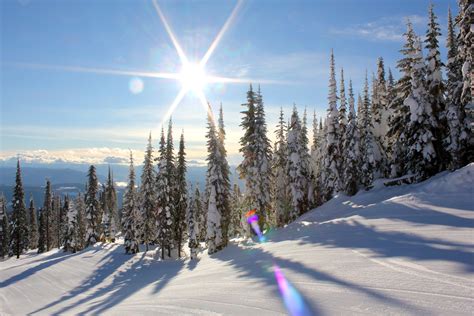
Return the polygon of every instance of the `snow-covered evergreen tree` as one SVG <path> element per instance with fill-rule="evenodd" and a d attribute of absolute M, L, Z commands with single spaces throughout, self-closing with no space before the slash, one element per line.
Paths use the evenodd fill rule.
<path fill-rule="evenodd" d="M 12 209 L 12 220 L 10 232 L 10 245 L 12 253 L 18 258 L 24 251 L 28 249 L 29 244 L 28 237 L 28 220 L 26 208 L 24 198 L 24 192 L 22 182 L 21 173 L 20 162 L 18 159 L 17 164 L 15 186 L 13 190 Z"/>
<path fill-rule="evenodd" d="M 390 137 L 391 159 L 391 176 L 396 177 L 404 175 L 405 171 L 405 166 L 407 151 L 407 137 L 405 131 L 410 121 L 410 109 L 404 104 L 404 100 L 410 95 L 411 90 L 412 63 L 411 59 L 415 51 L 415 47 L 416 35 L 413 30 L 412 24 L 408 21 L 407 26 L 407 30 L 405 34 L 406 42 L 401 51 L 403 58 L 398 61 L 397 66 L 402 76 L 397 82 L 395 88 L 395 96 L 390 105 L 392 114 L 389 123 L 388 137 Z"/>
<path fill-rule="evenodd" d="M 199 223 L 198 216 L 196 208 L 196 204 L 194 202 L 194 196 L 193 191 L 191 187 L 187 205 L 187 214 L 186 216 L 187 220 L 188 236 L 189 234 L 188 246 L 190 250 L 190 259 L 192 260 L 197 259 L 197 254 L 199 250 L 200 243 L 199 242 Z"/>
<path fill-rule="evenodd" d="M 462 80 L 461 61 L 457 56 L 458 50 L 457 39 L 450 9 L 448 15 L 447 47 L 448 51 L 446 67 L 447 76 L 446 89 L 446 116 L 448 129 L 445 141 L 445 147 L 450 155 L 450 168 L 455 169 L 461 167 L 465 162 L 465 154 L 468 141 L 468 132 L 465 120 L 466 116 L 462 107 L 461 96 L 463 84 Z"/>
<path fill-rule="evenodd" d="M 175 200 L 176 206 L 173 221 L 173 226 L 174 238 L 175 242 L 178 252 L 178 256 L 180 258 L 186 232 L 186 211 L 188 208 L 188 198 L 186 178 L 186 158 L 184 138 L 184 132 L 180 135 L 179 149 L 177 158 L 176 173 L 176 188 L 174 202 Z"/>
<path fill-rule="evenodd" d="M 170 210 L 170 205 L 172 202 L 171 195 L 173 194 L 172 187 L 169 182 L 171 177 L 169 173 L 173 174 L 172 165 L 167 164 L 167 151 L 166 142 L 163 129 L 162 128 L 161 133 L 158 162 L 158 170 L 156 184 L 157 190 L 158 220 L 158 241 L 161 251 L 161 259 L 165 259 L 165 250 L 168 249 L 168 254 L 170 254 L 172 233 L 172 214 Z"/>
<path fill-rule="evenodd" d="M 76 234 L 78 233 L 77 220 L 77 210 L 73 201 L 68 202 L 68 208 L 66 216 L 66 231 L 64 241 L 64 251 L 76 252 L 78 250 L 76 242 L 77 241 Z"/>
<path fill-rule="evenodd" d="M 207 191 L 209 195 L 207 198 L 207 225 L 206 240 L 209 254 L 212 254 L 222 248 L 223 241 L 222 230 L 222 218 L 221 211 L 218 207 L 218 205 L 224 184 L 222 178 L 221 169 L 219 165 L 219 160 L 220 156 L 218 135 L 214 121 L 212 117 L 212 111 L 209 104 L 208 123 L 207 143 L 208 155 L 207 160 L 208 164 L 207 169 L 207 181 L 208 189 Z"/>
<path fill-rule="evenodd" d="M 324 180 L 324 168 L 323 159 L 325 147 L 325 138 L 322 120 L 322 118 L 318 121 L 315 112 L 313 118 L 313 138 L 310 157 L 311 156 L 310 163 L 313 177 L 314 199 L 314 206 L 322 205 L 323 197 L 322 187 Z"/>
<path fill-rule="evenodd" d="M 347 107 L 346 109 L 347 104 L 345 91 L 344 72 L 341 67 L 340 90 L 340 95 L 339 118 L 339 150 L 341 154 L 344 153 L 344 146 L 346 134 L 347 118 Z M 342 171 L 345 160 L 344 162 L 345 156 L 341 155 L 339 170 Z"/>
<path fill-rule="evenodd" d="M 433 130 L 434 129 L 432 117 L 433 113 L 426 89 L 425 79 L 425 67 L 421 49 L 420 39 L 416 39 L 414 45 L 414 49 L 411 56 L 411 91 L 408 97 L 404 100 L 404 105 L 410 109 L 410 122 L 407 129 L 407 151 L 406 164 L 407 172 L 416 175 L 416 178 L 422 180 L 436 173 L 439 169 L 437 166 L 437 154 L 433 143 L 434 139 Z"/>
<path fill-rule="evenodd" d="M 112 172 L 109 166 L 108 172 L 108 176 L 104 192 L 104 213 L 103 217 L 104 227 L 104 236 L 107 242 L 114 242 L 117 231 L 118 233 L 119 225 L 118 211 L 117 202 L 117 195 L 115 187 Z"/>
<path fill-rule="evenodd" d="M 374 81 L 373 88 L 374 94 L 373 92 L 371 112 L 373 127 L 373 133 L 376 147 L 374 148 L 375 170 L 376 174 L 381 177 L 388 176 L 388 169 L 387 152 L 385 140 L 388 129 L 389 110 L 388 109 L 389 104 L 387 88 L 387 83 L 385 79 L 385 71 L 383 58 L 379 56 L 377 68 L 377 76 Z"/>
<path fill-rule="evenodd" d="M 440 56 L 438 38 L 441 35 L 440 28 L 433 10 L 433 3 L 429 8 L 429 18 L 428 29 L 426 33 L 425 46 L 428 53 L 426 60 L 426 79 L 427 101 L 431 104 L 432 115 L 430 115 L 430 122 L 434 138 L 432 142 L 437 154 L 437 159 L 433 162 L 438 172 L 445 169 L 448 164 L 448 156 L 443 145 L 443 139 L 445 139 L 447 134 L 447 129 L 445 96 L 445 85 L 442 76 L 442 70 L 443 64 Z"/>
<path fill-rule="evenodd" d="M 343 170 L 344 188 L 345 193 L 349 195 L 353 195 L 357 192 L 359 176 L 359 161 L 360 157 L 359 146 L 359 132 L 357 124 L 357 119 L 355 109 L 355 102 L 352 84 L 352 80 L 349 83 L 349 107 L 348 120 L 346 130 L 346 135 L 344 139 L 344 166 Z"/>
<path fill-rule="evenodd" d="M 49 251 L 52 246 L 52 240 L 53 230 L 52 225 L 53 219 L 53 215 L 52 206 L 53 208 L 52 197 L 51 184 L 48 179 L 46 182 L 44 202 L 42 212 L 44 219 L 44 239 L 45 251 Z"/>
<path fill-rule="evenodd" d="M 327 112 L 326 125 L 327 125 L 324 161 L 324 166 L 326 175 L 324 184 L 323 184 L 325 200 L 331 199 L 334 193 L 340 189 L 340 181 L 339 168 L 341 165 L 341 155 L 339 149 L 340 144 L 339 143 L 340 138 L 339 131 L 339 113 L 337 107 L 337 91 L 335 75 L 335 70 L 334 55 L 331 51 L 330 68 L 329 93 L 328 99 L 329 107 Z"/>
<path fill-rule="evenodd" d="M 61 196 L 58 194 L 53 194 L 52 215 L 52 245 L 59 249 L 61 246 L 61 207 L 62 209 L 61 200 Z"/>
<path fill-rule="evenodd" d="M 86 227 L 85 202 L 84 197 L 80 192 L 76 198 L 75 197 L 74 203 L 74 207 L 76 211 L 76 225 L 74 237 L 74 242 L 76 250 L 82 250 L 86 245 L 86 237 L 87 231 Z"/>
<path fill-rule="evenodd" d="M 141 229 L 140 225 L 141 221 L 138 198 L 135 186 L 135 173 L 132 154 L 130 151 L 130 162 L 128 182 L 123 198 L 122 219 L 122 227 L 124 239 L 124 245 L 126 253 L 134 254 L 139 252 L 140 233 Z"/>
<path fill-rule="evenodd" d="M 9 255 L 9 251 L 10 231 L 9 227 L 9 223 L 7 211 L 7 202 L 3 194 L 1 194 L 0 197 L 0 259 L 2 259 Z"/>
<path fill-rule="evenodd" d="M 85 197 L 86 211 L 86 221 L 87 233 L 86 238 L 87 242 L 87 246 L 93 245 L 99 241 L 100 233 L 100 226 L 102 222 L 102 216 L 98 199 L 99 188 L 98 185 L 98 181 L 95 167 L 91 165 L 88 172 L 88 178 L 87 191 Z"/>
<path fill-rule="evenodd" d="M 197 224 L 198 228 L 199 228 L 197 237 L 199 242 L 203 242 L 206 241 L 207 225 L 207 209 L 204 208 L 202 197 L 199 188 L 199 184 L 197 184 L 196 187 L 194 194 L 194 201 L 197 219 Z"/>
<path fill-rule="evenodd" d="M 291 208 L 290 193 L 288 189 L 288 176 L 287 172 L 288 156 L 286 140 L 287 127 L 284 118 L 283 108 L 280 110 L 279 122 L 275 131 L 276 141 L 274 145 L 274 153 L 272 162 L 273 178 L 273 191 L 274 203 L 273 207 L 275 214 L 277 227 L 281 227 L 289 221 L 289 212 Z M 239 224 L 240 222 L 240 215 L 239 217 Z"/>
<path fill-rule="evenodd" d="M 472 74 L 473 52 L 474 24 L 472 14 L 474 10 L 472 1 L 468 0 L 459 0 L 459 11 L 456 20 L 459 30 L 457 37 L 457 44 L 458 52 L 456 57 L 457 61 L 461 66 L 462 84 L 460 99 L 460 111 L 461 121 L 464 122 L 463 133 L 466 133 L 466 141 L 461 143 L 461 158 L 463 164 L 474 161 L 474 103 L 472 99 L 472 89 L 473 91 Z M 462 134 L 461 139 L 465 136 Z"/>
<path fill-rule="evenodd" d="M 242 232 L 241 222 L 242 214 L 245 212 L 242 195 L 239 185 L 235 182 L 231 193 L 230 204 L 230 208 L 231 212 L 230 216 L 229 233 L 229 238 L 231 238 L 239 236 L 243 236 L 243 230 Z"/>
<path fill-rule="evenodd" d="M 149 244 L 153 243 L 157 238 L 157 228 L 156 224 L 157 220 L 156 200 L 157 202 L 155 187 L 155 173 L 153 165 L 153 151 L 151 133 L 150 133 L 146 150 L 141 177 L 140 196 L 140 204 L 142 223 L 142 240 L 146 247 L 146 251 L 148 251 Z"/>
<path fill-rule="evenodd" d="M 309 143 L 307 123 L 307 112 L 305 107 L 299 137 L 300 148 L 301 166 L 301 170 L 304 177 L 302 180 L 302 186 L 304 194 L 304 207 L 301 211 L 300 215 L 307 211 L 311 205 L 313 205 L 314 201 L 313 190 L 314 192 L 313 183 L 311 177 L 310 162 Z"/>
<path fill-rule="evenodd" d="M 38 246 L 38 223 L 37 219 L 36 210 L 34 203 L 33 197 L 31 195 L 30 199 L 29 210 L 29 248 L 32 249 L 36 249 Z"/>
<path fill-rule="evenodd" d="M 303 145 L 301 142 L 301 124 L 296 107 L 294 106 L 287 134 L 287 157 L 288 157 L 286 169 L 288 173 L 288 185 L 290 189 L 292 207 L 289 213 L 289 219 L 290 221 L 295 219 L 306 210 L 306 190 L 305 186 L 306 182 L 306 176 L 301 155 L 303 151 L 302 149 Z"/>
<path fill-rule="evenodd" d="M 259 217 L 259 223 L 260 227 L 266 227 L 270 225 L 273 219 L 273 212 L 271 202 L 271 171 L 270 167 L 271 159 L 271 147 L 270 142 L 267 136 L 267 129 L 265 117 L 263 98 L 260 89 L 255 93 L 250 85 L 247 97 L 246 110 L 242 112 L 243 116 L 241 125 L 245 132 L 240 141 L 241 145 L 241 151 L 244 159 L 239 167 L 241 178 L 244 178 L 246 183 L 246 196 L 251 208 L 255 208 Z"/>
<path fill-rule="evenodd" d="M 375 144 L 372 122 L 370 105 L 369 90 L 368 80 L 366 75 L 364 89 L 363 101 L 361 111 L 361 123 L 362 128 L 360 131 L 360 156 L 361 154 L 360 179 L 361 185 L 367 190 L 371 189 L 373 186 L 375 162 L 373 151 Z"/>
<path fill-rule="evenodd" d="M 230 196 L 231 192 L 229 176 L 230 178 L 230 171 L 227 159 L 227 152 L 225 148 L 225 129 L 222 105 L 221 103 L 219 110 L 218 124 L 217 129 L 218 147 L 219 155 L 217 156 L 217 160 L 220 177 L 220 186 L 218 194 L 217 206 L 220 212 L 222 219 L 221 225 L 222 233 L 222 248 L 227 245 L 229 237 L 229 229 L 231 213 L 230 204 Z"/>
<path fill-rule="evenodd" d="M 64 245 L 65 238 L 67 231 L 67 212 L 68 214 L 70 200 L 68 195 L 67 194 L 64 198 L 63 204 L 61 206 L 60 204 L 58 223 L 58 242 L 59 248 Z"/>
<path fill-rule="evenodd" d="M 46 251 L 47 243 L 47 220 L 46 213 L 44 209 L 40 209 L 39 212 L 39 232 L 38 237 L 39 235 L 38 242 L 38 253 L 42 253 Z"/>

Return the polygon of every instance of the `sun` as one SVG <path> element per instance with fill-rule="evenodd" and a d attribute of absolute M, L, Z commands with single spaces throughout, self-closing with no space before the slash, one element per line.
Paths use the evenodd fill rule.
<path fill-rule="evenodd" d="M 183 86 L 187 91 L 191 90 L 195 92 L 200 92 L 205 86 L 207 82 L 207 78 L 203 67 L 198 64 L 190 63 L 185 63 L 182 68 L 180 75 L 180 80 Z"/>

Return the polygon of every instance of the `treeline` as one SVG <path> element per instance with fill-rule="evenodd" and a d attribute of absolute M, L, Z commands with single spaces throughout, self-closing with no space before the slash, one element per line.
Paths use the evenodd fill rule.
<path fill-rule="evenodd" d="M 256 91 L 250 86 L 242 112 L 240 149 L 243 159 L 237 170 L 246 185 L 242 194 L 238 185 L 229 183 L 230 173 L 225 146 L 225 130 L 222 105 L 216 122 L 210 104 L 208 109 L 207 144 L 207 170 L 205 192 L 186 184 L 186 159 L 184 135 L 180 136 L 178 152 L 174 152 L 171 119 L 166 136 L 163 129 L 156 154 L 150 134 L 145 154 L 140 185 L 136 184 L 133 158 L 130 154 L 130 170 L 120 220 L 118 216 L 115 188 L 110 173 L 106 186 L 99 187 L 94 167 L 90 166 L 86 193 L 73 199 L 52 196 L 50 183 L 46 184 L 45 201 L 37 223 L 33 201 L 26 210 L 19 161 L 12 204 L 13 209 L 11 222 L 6 217 L 6 202 L 0 198 L 1 242 L 1 255 L 19 255 L 28 248 L 46 251 L 54 247 L 63 247 L 68 251 L 76 251 L 100 241 L 113 241 L 120 230 L 126 253 L 137 253 L 141 244 L 147 251 L 150 245 L 156 246 L 162 258 L 182 256 L 183 244 L 187 243 L 194 259 L 204 241 L 210 254 L 225 247 L 231 237 L 251 235 L 243 215 L 250 209 L 256 210 L 261 228 L 281 227 L 311 209 L 330 199 L 337 193 L 353 195 L 362 189 L 370 190 L 376 178 L 389 178 L 392 183 L 421 181 L 443 170 L 458 168 L 474 160 L 474 145 L 472 135 L 474 106 L 472 102 L 472 8 L 467 0 L 460 0 L 458 16 L 454 19 L 448 12 L 447 59 L 442 63 L 439 47 L 440 28 L 431 5 L 429 11 L 429 22 L 423 44 L 408 21 L 401 58 L 396 65 L 402 76 L 396 81 L 389 69 L 386 77 L 383 59 L 379 58 L 371 86 L 367 74 L 361 94 L 355 94 L 351 80 L 346 87 L 342 68 L 338 86 L 334 56 L 331 52 L 327 116 L 323 119 L 313 116 L 311 148 L 310 144 L 306 108 L 301 117 L 295 105 L 287 122 L 282 111 L 275 131 L 276 141 L 272 146 L 268 137 L 263 98 L 260 88 Z"/>

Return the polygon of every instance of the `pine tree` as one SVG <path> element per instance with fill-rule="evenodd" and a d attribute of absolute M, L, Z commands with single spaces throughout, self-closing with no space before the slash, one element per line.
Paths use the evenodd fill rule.
<path fill-rule="evenodd" d="M 456 56 L 457 62 L 461 67 L 461 76 L 462 84 L 461 93 L 459 97 L 460 103 L 460 119 L 463 124 L 461 127 L 462 131 L 460 138 L 460 148 L 461 164 L 474 161 L 474 110 L 474 104 L 472 98 L 472 72 L 473 54 L 472 50 L 473 44 L 473 30 L 472 1 L 466 0 L 459 0 L 459 11 L 456 19 L 456 23 L 459 27 L 459 32 L 457 36 L 457 46 L 458 52 Z"/>
<path fill-rule="evenodd" d="M 76 250 L 81 250 L 85 248 L 86 244 L 87 227 L 86 226 L 86 216 L 85 211 L 86 209 L 84 196 L 79 193 L 75 200 L 74 205 L 76 212 L 76 223 L 77 227 L 75 232 L 74 239 Z"/>
<path fill-rule="evenodd" d="M 445 100 L 445 85 L 442 76 L 442 70 L 443 64 L 440 56 L 438 38 L 441 35 L 440 28 L 433 10 L 433 3 L 429 8 L 429 18 L 428 29 L 426 34 L 425 45 L 428 54 L 426 58 L 426 78 L 427 100 L 431 106 L 432 113 L 429 118 L 434 138 L 433 143 L 434 149 L 437 154 L 437 159 L 433 162 L 437 171 L 444 170 L 448 164 L 448 157 L 443 145 L 443 139 L 445 139 L 447 134 L 447 122 L 445 112 L 446 107 Z"/>
<path fill-rule="evenodd" d="M 128 184 L 123 198 L 122 221 L 124 240 L 124 247 L 127 254 L 130 253 L 134 254 L 139 252 L 140 226 L 140 212 L 138 206 L 137 192 L 135 186 L 135 173 L 132 154 L 130 151 L 130 163 L 128 180 Z"/>
<path fill-rule="evenodd" d="M 235 182 L 231 193 L 230 206 L 231 211 L 229 229 L 229 238 L 237 237 L 238 236 L 242 236 L 241 221 L 242 215 L 244 212 L 243 206 L 242 195 L 239 185 Z"/>
<path fill-rule="evenodd" d="M 309 142 L 308 136 L 307 121 L 307 113 L 305 108 L 303 115 L 302 123 L 299 135 L 299 139 L 300 147 L 299 146 L 301 161 L 301 173 L 303 174 L 303 178 L 301 179 L 302 187 L 304 194 L 303 208 L 300 209 L 299 215 L 301 215 L 309 209 L 310 204 L 312 205 L 314 201 L 313 190 L 311 178 L 310 165 Z"/>
<path fill-rule="evenodd" d="M 44 218 L 44 227 L 43 225 L 44 233 L 44 240 L 45 250 L 48 251 L 52 248 L 52 240 L 53 230 L 52 225 L 53 219 L 53 215 L 52 206 L 53 208 L 52 197 L 51 184 L 49 180 L 47 180 L 45 189 L 44 206 L 43 204 L 42 214 Z"/>
<path fill-rule="evenodd" d="M 40 209 L 39 212 L 39 228 L 38 249 L 38 253 L 42 253 L 46 251 L 47 243 L 47 219 L 46 212 L 44 209 Z"/>
<path fill-rule="evenodd" d="M 12 209 L 13 207 L 12 215 L 12 219 L 10 243 L 12 252 L 18 259 L 24 251 L 28 249 L 29 244 L 28 237 L 28 221 L 26 208 L 24 198 L 24 194 L 21 176 L 21 172 L 20 163 L 18 159 L 17 164 L 16 179 L 16 183 L 13 192 Z"/>
<path fill-rule="evenodd" d="M 99 188 L 98 187 L 98 180 L 96 175 L 96 171 L 95 166 L 91 165 L 88 172 L 88 180 L 87 191 L 85 197 L 86 210 L 85 208 L 87 233 L 86 238 L 87 242 L 87 246 L 93 245 L 99 241 L 100 233 L 100 226 L 102 222 L 102 216 L 98 199 Z"/>
<path fill-rule="evenodd" d="M 275 131 L 276 139 L 274 146 L 274 152 L 272 165 L 273 175 L 273 185 L 274 209 L 276 217 L 276 223 L 278 227 L 281 227 L 289 221 L 289 212 L 291 208 L 291 204 L 288 186 L 288 176 L 286 170 L 288 162 L 286 138 L 287 128 L 285 123 L 283 109 L 280 109 L 280 113 L 279 122 Z M 239 224 L 240 222 L 240 215 L 239 217 Z"/>
<path fill-rule="evenodd" d="M 447 47 L 448 51 L 446 69 L 447 73 L 446 92 L 446 105 L 447 103 L 446 115 L 448 130 L 448 134 L 445 139 L 445 147 L 450 154 L 450 165 L 452 169 L 460 168 L 465 162 L 465 153 L 468 139 L 468 133 L 465 122 L 465 114 L 462 108 L 461 101 L 462 85 L 463 87 L 462 78 L 461 65 L 460 60 L 457 56 L 458 50 L 457 40 L 450 9 L 448 15 Z"/>
<path fill-rule="evenodd" d="M 355 103 L 352 84 L 352 80 L 349 83 L 349 109 L 348 120 L 346 130 L 346 135 L 344 141 L 344 167 L 343 171 L 344 187 L 345 194 L 353 195 L 357 192 L 357 188 L 359 176 L 359 161 L 360 157 L 359 146 L 359 133 L 354 103 Z"/>
<path fill-rule="evenodd" d="M 78 233 L 77 218 L 77 209 L 76 209 L 73 201 L 68 203 L 68 207 L 66 215 L 66 231 L 64 241 L 64 251 L 76 252 L 78 250 L 76 242 L 77 241 L 76 234 Z"/>
<path fill-rule="evenodd" d="M 172 121 L 170 117 L 168 128 L 166 142 L 165 158 L 167 171 L 166 173 L 168 178 L 167 181 L 168 189 L 170 193 L 167 206 L 169 214 L 171 220 L 170 224 L 170 228 L 168 237 L 168 248 L 167 246 L 168 257 L 171 257 L 171 249 L 174 249 L 176 246 L 174 240 L 174 233 L 173 229 L 175 225 L 174 221 L 175 217 L 176 207 L 176 199 L 175 201 L 177 186 L 176 179 L 176 171 L 173 140 L 172 131 Z"/>
<path fill-rule="evenodd" d="M 104 226 L 104 233 L 106 241 L 113 242 L 115 241 L 115 237 L 120 225 L 119 224 L 118 212 L 117 203 L 117 195 L 111 170 L 109 165 L 107 182 L 105 187 L 104 198 L 105 201 L 104 206 L 104 217 L 103 221 L 105 225 Z"/>
<path fill-rule="evenodd" d="M 339 152 L 344 154 L 344 146 L 346 134 L 347 119 L 346 108 L 346 97 L 345 92 L 344 73 L 342 68 L 341 68 L 340 91 L 340 95 L 339 118 L 339 136 L 340 134 L 339 142 Z M 341 156 L 339 170 L 341 172 L 344 164 L 345 164 L 344 160 L 345 156 Z"/>
<path fill-rule="evenodd" d="M 29 248 L 32 249 L 36 249 L 38 246 L 38 224 L 35 206 L 34 203 L 33 197 L 31 195 L 30 199 L 29 212 Z"/>
<path fill-rule="evenodd" d="M 58 245 L 64 246 L 65 239 L 67 232 L 67 212 L 68 214 L 70 200 L 68 195 L 67 194 L 64 198 L 64 202 L 62 206 L 60 206 L 59 219 L 59 233 L 58 237 L 59 241 Z"/>
<path fill-rule="evenodd" d="M 375 143 L 374 153 L 376 174 L 381 177 L 388 176 L 388 169 L 387 152 L 385 140 L 388 129 L 389 110 L 388 109 L 389 104 L 387 88 L 387 83 L 385 79 L 385 75 L 384 62 L 382 57 L 379 56 L 377 68 L 377 78 L 374 80 L 371 112 L 373 128 L 373 132 Z"/>
<path fill-rule="evenodd" d="M 335 74 L 335 68 L 333 51 L 331 53 L 330 71 L 329 92 L 328 100 L 329 102 L 329 106 L 326 122 L 327 126 L 324 163 L 325 172 L 326 172 L 325 182 L 323 186 L 325 189 L 325 200 L 331 199 L 334 193 L 340 189 L 340 181 L 339 170 L 341 158 L 339 147 L 340 146 L 339 141 L 340 137 L 339 132 L 339 114 L 337 108 L 337 94 Z"/>
<path fill-rule="evenodd" d="M 60 221 L 61 219 L 61 198 L 59 194 L 54 195 L 53 193 L 52 214 L 51 218 L 52 220 L 51 226 L 52 230 L 52 235 L 51 233 L 52 238 L 51 242 L 53 246 L 55 246 L 59 249 L 61 246 L 61 233 L 60 229 L 61 225 Z"/>
<path fill-rule="evenodd" d="M 196 188 L 194 194 L 194 201 L 197 219 L 197 225 L 199 229 L 198 232 L 198 241 L 201 242 L 206 241 L 207 223 L 207 210 L 204 209 L 203 203 L 201 195 L 199 188 L 199 186 L 197 183 Z"/>
<path fill-rule="evenodd" d="M 179 149 L 177 158 L 176 173 L 176 190 L 175 201 L 176 205 L 173 222 L 174 224 L 173 230 L 174 234 L 174 239 L 177 246 L 178 253 L 178 257 L 181 257 L 181 253 L 186 231 L 186 211 L 188 208 L 188 197 L 186 179 L 186 158 L 184 138 L 184 133 L 183 131 L 180 137 Z M 193 210 L 194 213 L 194 207 Z"/>
<path fill-rule="evenodd" d="M 412 68 L 411 77 L 411 91 L 408 97 L 404 100 L 404 105 L 410 109 L 410 123 L 407 129 L 407 146 L 408 153 L 406 159 L 406 167 L 408 172 L 415 175 L 418 180 L 422 180 L 436 173 L 439 169 L 436 164 L 438 157 L 433 142 L 434 140 L 432 120 L 433 111 L 428 99 L 428 94 L 425 88 L 424 73 L 425 67 L 421 50 L 421 44 L 419 39 L 415 39 L 415 48 L 411 56 Z"/>
<path fill-rule="evenodd" d="M 318 122 L 315 112 L 313 115 L 313 138 L 311 150 L 311 168 L 313 177 L 314 199 L 314 207 L 322 204 L 323 199 L 322 192 L 322 187 L 324 180 L 324 170 L 323 160 L 325 145 L 325 138 L 323 124 L 321 117 L 318 124 Z"/>
<path fill-rule="evenodd" d="M 189 239 L 188 244 L 190 251 L 190 259 L 192 260 L 197 259 L 197 254 L 199 250 L 199 245 L 200 247 L 198 236 L 199 234 L 199 230 L 196 206 L 194 202 L 194 198 L 192 186 L 189 194 L 187 206 L 187 224 Z"/>
<path fill-rule="evenodd" d="M 222 217 L 221 212 L 218 207 L 218 204 L 223 184 L 221 170 L 219 167 L 219 144 L 218 133 L 212 116 L 212 111 L 209 104 L 208 123 L 207 143 L 208 155 L 207 160 L 208 164 L 207 169 L 207 183 L 208 187 L 207 208 L 207 224 L 206 241 L 208 249 L 208 253 L 211 254 L 221 249 L 223 243 L 222 228 Z"/>
<path fill-rule="evenodd" d="M 2 259 L 9 255 L 9 251 L 10 235 L 9 223 L 7 211 L 7 203 L 5 198 L 3 194 L 1 195 L 0 196 L 0 259 Z"/>
<path fill-rule="evenodd" d="M 286 169 L 288 174 L 288 185 L 290 189 L 292 207 L 289 213 L 289 219 L 290 221 L 295 219 L 306 210 L 306 192 L 305 187 L 306 177 L 301 155 L 302 154 L 301 131 L 301 124 L 296 107 L 294 106 L 287 135 L 287 155 L 288 157 Z"/>
<path fill-rule="evenodd" d="M 363 101 L 362 105 L 361 114 L 362 129 L 360 131 L 360 135 L 361 139 L 360 144 L 361 157 L 360 176 L 360 180 L 363 187 L 367 190 L 371 189 L 373 186 L 374 175 L 375 161 L 373 153 L 373 149 L 375 145 L 374 137 L 372 132 L 373 130 L 371 114 L 369 92 L 368 80 L 366 75 L 364 89 Z"/>
<path fill-rule="evenodd" d="M 170 249 L 170 243 L 172 236 L 172 215 L 170 211 L 170 204 L 173 202 L 170 198 L 172 194 L 171 186 L 169 184 L 170 177 L 168 173 L 172 172 L 167 163 L 167 158 L 166 143 L 163 129 L 162 128 L 161 133 L 158 163 L 158 170 L 156 182 L 157 192 L 158 218 L 158 241 L 161 251 L 161 259 L 165 259 L 165 249 Z"/>
<path fill-rule="evenodd" d="M 153 151 L 151 133 L 150 133 L 146 150 L 141 177 L 140 198 L 140 205 L 142 216 L 142 240 L 146 247 L 146 251 L 148 251 L 149 244 L 153 243 L 156 239 L 157 228 L 156 224 L 157 220 L 156 202 L 157 200 L 155 192 L 155 174 L 153 164 Z"/>
<path fill-rule="evenodd" d="M 221 226 L 222 230 L 222 247 L 225 247 L 228 243 L 230 219 L 231 215 L 230 202 L 230 182 L 229 178 L 230 172 L 227 160 L 227 152 L 225 148 L 225 130 L 223 112 L 221 103 L 219 110 L 219 113 L 217 131 L 218 147 L 219 155 L 216 157 L 220 176 L 220 185 L 218 194 L 217 207 L 219 210 L 222 217 L 222 222 Z M 263 114 L 263 103 L 261 107 L 262 114 L 259 114 L 259 107 L 257 104 L 257 110 L 256 117 Z M 257 96 L 257 102 L 261 102 L 261 97 L 260 92 Z"/>
<path fill-rule="evenodd" d="M 386 136 L 390 137 L 391 159 L 391 176 L 394 177 L 402 176 L 405 172 L 405 166 L 407 151 L 407 137 L 405 131 L 410 121 L 410 109 L 404 104 L 404 100 L 408 97 L 411 92 L 412 63 L 411 59 L 415 51 L 415 46 L 416 36 L 413 30 L 412 24 L 408 21 L 407 26 L 407 30 L 405 34 L 406 42 L 400 51 L 404 57 L 397 62 L 397 67 L 403 76 L 397 82 L 395 88 L 395 98 L 391 101 L 390 106 L 392 113 L 389 123 L 389 130 Z"/>

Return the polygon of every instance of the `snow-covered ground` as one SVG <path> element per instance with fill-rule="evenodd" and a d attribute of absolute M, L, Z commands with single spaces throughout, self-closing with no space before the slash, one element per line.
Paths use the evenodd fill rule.
<path fill-rule="evenodd" d="M 215 314 L 264 315 L 286 313 L 273 272 L 273 264 L 279 265 L 286 277 L 301 294 L 304 300 L 314 314 L 441 314 L 445 315 L 472 314 L 474 308 L 474 164 L 452 173 L 443 173 L 423 183 L 393 187 L 380 186 L 369 192 L 363 192 L 351 198 L 340 196 L 307 214 L 289 226 L 269 233 L 266 244 L 233 244 L 224 250 L 211 256 L 203 255 L 199 261 L 172 261 L 158 262 L 151 258 L 151 254 L 124 255 L 122 245 L 100 245 L 75 254 L 67 254 L 53 251 L 43 255 L 27 254 L 19 260 L 11 259 L 0 263 L 0 314 L 81 314 L 196 314 L 211 315 Z"/>

